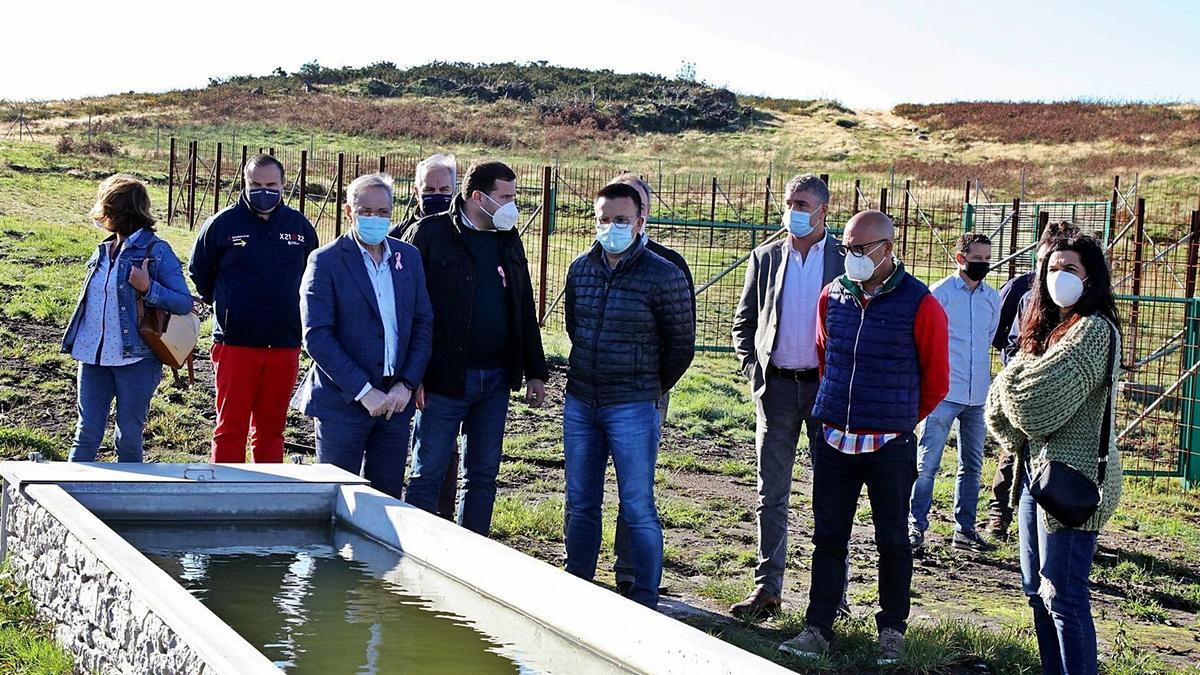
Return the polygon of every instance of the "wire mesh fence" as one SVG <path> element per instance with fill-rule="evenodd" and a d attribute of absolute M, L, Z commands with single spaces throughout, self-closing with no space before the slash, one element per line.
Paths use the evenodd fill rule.
<path fill-rule="evenodd" d="M 982 232 L 992 238 L 994 269 L 987 282 L 997 287 L 1034 267 L 1036 241 L 1044 224 L 1067 219 L 1102 238 L 1110 247 L 1114 284 L 1120 299 L 1126 372 L 1118 395 L 1117 422 L 1126 468 L 1130 473 L 1179 476 L 1200 485 L 1200 300 L 1195 300 L 1200 211 L 1195 195 L 1159 194 L 1151 204 L 1138 196 L 1138 178 L 1123 187 L 1118 176 L 1110 194 L 1063 195 L 1056 201 L 989 201 L 981 189 L 925 185 L 891 175 L 886 178 L 825 177 L 831 194 L 827 223 L 836 235 L 850 216 L 863 209 L 881 209 L 896 221 L 896 252 L 909 271 L 928 284 L 955 273 L 955 241 L 965 231 Z M 594 197 L 599 188 L 627 169 L 643 177 L 653 189 L 648 230 L 654 239 L 682 254 L 690 266 L 697 291 L 697 346 L 704 351 L 731 351 L 732 320 L 744 280 L 745 263 L 754 247 L 780 240 L 787 176 L 771 172 L 728 175 L 664 173 L 662 166 L 598 168 L 529 165 L 512 167 L 518 174 L 519 227 L 525 245 L 540 318 L 548 330 L 562 329 L 562 300 L 568 266 L 594 242 Z M 342 210 L 345 186 L 358 175 L 386 169 L 396 180 L 396 219 L 414 208 L 412 184 L 418 157 L 390 154 L 368 156 L 320 149 L 230 147 L 192 142 L 184 147 L 171 139 L 168 222 L 193 228 L 240 197 L 242 165 L 248 155 L 269 151 L 286 166 L 285 200 L 308 216 L 324 243 L 341 234 L 347 226 Z"/>

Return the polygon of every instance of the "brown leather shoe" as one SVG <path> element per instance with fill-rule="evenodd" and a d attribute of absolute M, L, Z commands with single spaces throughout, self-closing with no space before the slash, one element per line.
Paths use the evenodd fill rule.
<path fill-rule="evenodd" d="M 1009 538 L 1009 530 L 1010 524 L 1002 519 L 991 517 L 981 528 L 990 539 L 1001 541 L 1007 541 Z"/>
<path fill-rule="evenodd" d="M 761 584 L 742 602 L 733 605 L 729 608 L 732 616 L 738 619 L 748 621 L 760 621 L 766 618 L 779 614 L 781 610 L 781 598 L 768 592 Z"/>

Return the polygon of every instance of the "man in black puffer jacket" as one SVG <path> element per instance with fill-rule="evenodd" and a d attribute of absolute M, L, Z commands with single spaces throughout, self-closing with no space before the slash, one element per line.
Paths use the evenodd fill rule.
<path fill-rule="evenodd" d="M 587 580 L 593 579 L 601 538 L 601 507 L 607 458 L 611 453 L 617 473 L 621 517 L 628 529 L 635 579 L 627 597 L 652 608 L 657 606 L 662 567 L 662 533 L 653 496 L 654 472 L 660 433 L 657 407 L 660 396 L 681 378 L 694 357 L 695 333 L 691 296 L 686 278 L 679 268 L 644 247 L 641 197 L 635 188 L 621 183 L 604 186 L 596 196 L 597 243 L 572 263 L 567 278 L 564 310 L 568 335 L 572 342 L 564 411 L 564 438 L 568 515 L 566 536 L 567 571 Z"/>

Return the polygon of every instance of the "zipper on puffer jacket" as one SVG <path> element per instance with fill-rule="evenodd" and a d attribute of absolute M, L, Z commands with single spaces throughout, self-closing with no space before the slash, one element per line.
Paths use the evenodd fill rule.
<path fill-rule="evenodd" d="M 599 392 L 598 365 L 598 344 L 603 328 L 603 323 L 607 307 L 607 300 L 612 282 L 612 278 L 615 274 L 615 269 L 613 274 L 606 277 L 599 318 L 592 345 L 593 357 L 592 371 L 593 387 L 592 408 L 598 407 Z"/>
<path fill-rule="evenodd" d="M 845 424 L 845 432 L 849 433 L 850 425 L 853 390 L 853 386 L 856 372 L 857 360 L 857 352 L 862 329 L 865 322 L 865 314 L 866 304 L 860 304 L 860 323 L 857 331 L 852 354 L 852 367 L 847 396 L 847 408 Z"/>

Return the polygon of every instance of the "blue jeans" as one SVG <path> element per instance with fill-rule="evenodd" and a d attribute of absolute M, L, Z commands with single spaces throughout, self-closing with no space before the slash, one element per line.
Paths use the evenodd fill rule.
<path fill-rule="evenodd" d="M 623 582 L 632 584 L 635 578 L 634 570 L 629 561 L 631 553 L 628 529 L 624 521 L 618 518 L 615 529 L 614 542 L 614 551 L 615 559 L 613 571 L 615 579 L 618 583 Z M 657 403 L 658 410 L 659 428 L 660 439 L 669 408 L 670 392 L 666 392 Z"/>
<path fill-rule="evenodd" d="M 1093 675 L 1097 673 L 1097 640 L 1090 604 L 1088 584 L 1098 532 L 1067 528 L 1050 533 L 1029 490 L 1027 478 L 1022 484 L 1017 516 L 1019 538 L 1022 587 L 1032 609 L 1043 672 L 1050 675 Z"/>
<path fill-rule="evenodd" d="M 359 419 L 314 418 L 317 462 L 332 464 L 367 479 L 373 488 L 398 499 L 402 494 L 406 462 L 411 439 L 411 426 L 414 408 L 411 403 L 404 413 L 395 415 L 389 420 L 384 417 L 370 417 L 364 408 Z"/>
<path fill-rule="evenodd" d="M 106 428 L 109 412 L 116 398 L 116 428 L 114 436 L 119 462 L 143 462 L 143 432 L 153 394 L 162 377 L 163 363 L 153 356 L 125 366 L 99 366 L 80 362 L 78 372 L 77 425 L 73 444 L 67 459 L 74 462 L 94 462 Z"/>
<path fill-rule="evenodd" d="M 605 473 L 610 453 L 616 470 L 619 501 L 619 519 L 624 522 L 628 535 L 628 559 L 634 570 L 634 579 L 628 598 L 652 608 L 657 607 L 662 570 L 663 543 L 662 530 L 654 500 L 654 473 L 659 441 L 659 415 L 653 400 L 592 408 L 568 393 L 564 406 L 564 437 L 567 516 L 566 530 L 567 572 L 590 581 L 594 577 L 601 541 Z"/>
<path fill-rule="evenodd" d="M 935 478 L 940 468 L 943 453 L 951 426 L 957 418 L 960 425 L 957 438 L 958 464 L 954 495 L 955 531 L 968 535 L 975 531 L 986 428 L 984 417 L 984 406 L 974 406 L 944 401 L 927 417 L 918 447 L 918 475 L 912 490 L 910 507 L 909 528 L 924 533 L 928 528 Z"/>
<path fill-rule="evenodd" d="M 468 368 L 465 379 L 465 390 L 463 398 L 451 398 L 427 392 L 425 407 L 416 426 L 413 462 L 405 499 L 408 503 L 431 513 L 437 513 L 440 492 L 450 462 L 458 446 L 457 442 L 460 426 L 466 438 L 465 450 L 462 455 L 463 493 L 457 508 L 458 525 L 485 536 L 489 533 L 496 492 L 496 481 L 501 460 L 503 438 L 509 402 L 509 375 L 507 369 L 476 370 Z"/>

